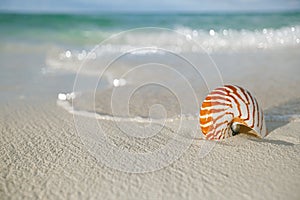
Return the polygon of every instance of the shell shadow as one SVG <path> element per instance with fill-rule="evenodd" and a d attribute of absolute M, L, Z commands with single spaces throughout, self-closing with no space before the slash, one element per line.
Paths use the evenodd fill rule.
<path fill-rule="evenodd" d="M 269 133 L 270 133 L 276 129 L 281 127 L 289 123 L 290 123 L 291 119 L 290 118 L 291 115 L 300 115 L 300 100 L 298 97 L 297 99 L 293 99 L 270 108 L 264 111 L 266 118 L 266 125 Z"/>
<path fill-rule="evenodd" d="M 288 142 L 281 140 L 264 139 L 253 138 L 248 138 L 252 141 L 263 143 L 266 143 L 279 145 L 288 146 L 293 146 L 296 144 L 289 142 Z"/>
<path fill-rule="evenodd" d="M 266 121 L 266 125 L 269 135 L 272 131 L 276 130 L 276 129 L 281 127 L 284 126 L 290 122 L 286 121 L 282 122 L 278 121 L 273 122 L 275 121 Z"/>

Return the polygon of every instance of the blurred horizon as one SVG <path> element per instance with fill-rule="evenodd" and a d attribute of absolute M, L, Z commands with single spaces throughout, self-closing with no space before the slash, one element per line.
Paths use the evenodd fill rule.
<path fill-rule="evenodd" d="M 35 11 L 18 11 L 4 10 L 0 10 L 0 14 L 25 15 L 80 15 L 93 15 L 97 16 L 114 14 L 123 15 L 129 14 L 130 15 L 151 15 L 155 14 L 162 15 L 212 15 L 237 15 L 244 14 L 242 15 L 264 14 L 285 14 L 300 13 L 300 10 L 296 9 L 298 10 L 268 10 L 262 11 L 264 10 L 254 11 L 100 11 L 78 12 L 50 11 L 41 11 L 43 12 Z"/>
<path fill-rule="evenodd" d="M 167 0 L 154 0 L 150 2 L 145 0 L 134 1 L 124 0 L 118 0 L 109 2 L 94 0 L 87 2 L 83 0 L 68 0 L 64 1 L 54 0 L 43 0 L 39 1 L 35 0 L 29 0 L 24 3 L 24 1 L 18 0 L 4 0 L 0 2 L 0 13 L 10 13 L 33 14 L 88 14 L 131 13 L 135 13 L 139 14 L 146 13 L 194 13 L 198 14 L 215 13 L 259 13 L 294 12 L 300 12 L 300 0 L 275 0 L 277 1 L 269 0 L 230 0 L 224 1 L 218 0 L 214 1 L 204 0 L 191 0 L 185 1 L 175 0 L 171 1 Z"/>

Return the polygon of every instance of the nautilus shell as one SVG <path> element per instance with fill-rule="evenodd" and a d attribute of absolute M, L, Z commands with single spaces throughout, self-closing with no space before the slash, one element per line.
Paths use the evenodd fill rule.
<path fill-rule="evenodd" d="M 260 108 L 256 99 L 250 92 L 245 89 L 238 86 L 232 85 L 225 85 L 225 86 L 217 88 L 210 92 L 205 99 L 202 104 L 200 111 L 200 126 L 203 134 L 206 139 L 211 140 L 218 140 L 233 136 L 241 132 L 247 132 L 261 138 L 266 136 L 267 132 L 262 109 Z"/>

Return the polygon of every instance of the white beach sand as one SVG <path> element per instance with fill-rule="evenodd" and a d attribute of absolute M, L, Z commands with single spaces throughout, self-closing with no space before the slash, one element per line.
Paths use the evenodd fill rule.
<path fill-rule="evenodd" d="M 1 199 L 18 199 L 22 198 L 31 199 L 37 198 L 42 199 L 67 199 L 74 198 L 85 199 L 89 198 L 98 199 L 230 199 L 300 199 L 300 172 L 299 168 L 300 160 L 300 122 L 292 122 L 273 130 L 268 137 L 262 140 L 251 138 L 241 135 L 217 144 L 205 158 L 199 158 L 199 150 L 203 141 L 196 140 L 184 154 L 181 158 L 177 160 L 169 166 L 158 171 L 141 174 L 136 174 L 121 172 L 104 166 L 91 156 L 76 133 L 72 116 L 58 107 L 52 101 L 30 105 L 25 103 L 13 104 L 8 103 L 1 107 L 0 118 L 1 135 L 0 146 L 0 193 Z M 115 128 L 109 125 L 112 132 Z M 142 145 L 136 149 L 144 149 Z M 113 138 L 117 142 L 118 138 Z"/>

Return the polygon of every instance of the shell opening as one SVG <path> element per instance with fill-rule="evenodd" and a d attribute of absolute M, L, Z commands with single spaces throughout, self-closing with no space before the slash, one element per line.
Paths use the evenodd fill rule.
<path fill-rule="evenodd" d="M 234 136 L 235 135 L 239 134 L 240 130 L 240 124 L 235 122 L 231 124 L 232 135 Z"/>
<path fill-rule="evenodd" d="M 243 124 L 238 124 L 237 122 L 237 126 L 239 126 L 239 130 L 238 133 L 241 133 L 253 136 L 259 138 L 261 138 L 261 135 L 259 134 L 254 130 L 247 126 Z M 232 125 L 233 126 L 235 123 L 232 124 Z M 233 134 L 234 136 L 234 132 L 233 130 Z"/>

